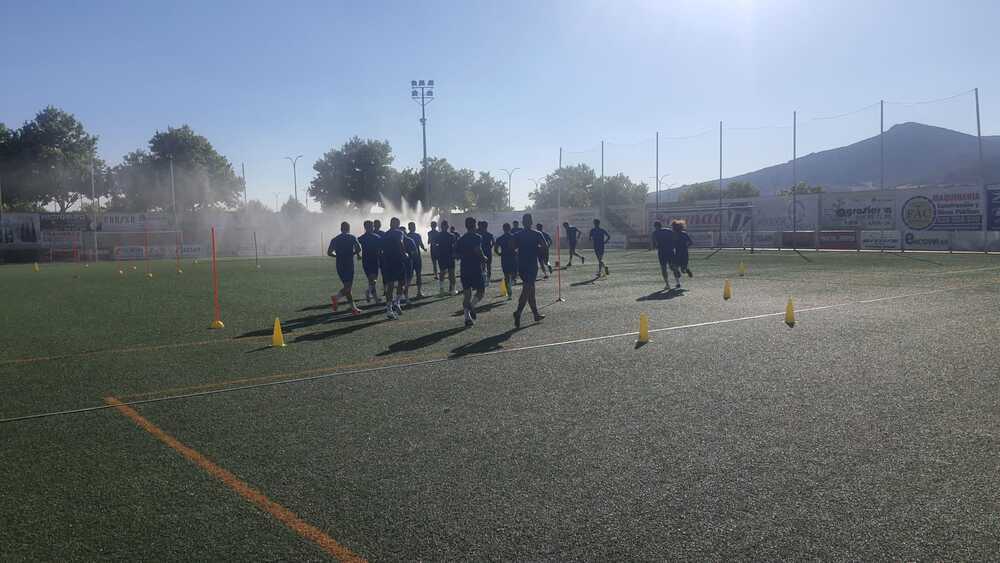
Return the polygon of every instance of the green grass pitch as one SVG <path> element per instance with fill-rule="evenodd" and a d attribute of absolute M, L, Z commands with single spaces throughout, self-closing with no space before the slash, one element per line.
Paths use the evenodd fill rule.
<path fill-rule="evenodd" d="M 992 559 L 1000 550 L 998 439 L 1000 428 L 1000 256 L 976 254 L 732 251 L 694 253 L 684 292 L 663 293 L 654 251 L 616 251 L 607 256 L 611 276 L 595 279 L 592 256 L 562 272 L 562 302 L 557 302 L 555 275 L 537 285 L 545 319 L 513 331 L 513 304 L 498 297 L 498 283 L 490 285 L 475 327 L 463 328 L 460 297 L 437 297 L 437 282 L 423 277 L 428 298 L 412 302 L 399 321 L 386 320 L 380 307 L 364 305 L 359 318 L 330 312 L 329 297 L 339 289 L 332 259 L 316 257 L 219 261 L 223 330 L 209 330 L 213 315 L 210 262 L 156 262 L 119 273 L 115 263 L 0 266 L 0 560 L 325 560 L 336 558 L 324 538 L 367 560 Z M 162 435 L 108 405 L 111 397 L 126 403 Z M 287 348 L 269 347 L 274 318 L 281 318 Z M 650 343 L 636 347 L 640 313 L 650 317 Z M 792 329 L 782 322 L 787 299 L 793 298 L 798 321 Z M 722 299 L 724 280 L 732 280 L 733 299 Z M 267 499 L 254 503 L 244 485 Z M 359 270 L 354 293 L 365 293 Z"/>

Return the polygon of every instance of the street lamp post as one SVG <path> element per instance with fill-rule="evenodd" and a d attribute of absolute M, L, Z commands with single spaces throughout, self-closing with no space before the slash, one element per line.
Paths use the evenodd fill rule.
<path fill-rule="evenodd" d="M 177 209 L 176 205 L 175 182 L 173 162 L 174 162 L 174 156 L 172 155 L 168 155 L 170 179 L 171 188 L 172 208 L 175 229 L 177 226 Z"/>
<path fill-rule="evenodd" d="M 431 188 L 429 177 L 427 154 L 426 117 L 426 106 L 433 101 L 435 84 L 433 80 L 411 80 L 411 99 L 420 104 L 421 108 L 421 118 L 423 150 L 422 169 L 424 178 L 425 196 L 425 202 L 427 210 L 431 208 Z"/>
<path fill-rule="evenodd" d="M 512 174 L 520 168 L 513 168 L 511 169 L 498 169 L 507 174 L 508 178 L 507 189 L 507 204 L 508 208 L 511 207 Z"/>
<path fill-rule="evenodd" d="M 297 162 L 303 155 L 300 154 L 294 158 L 288 156 L 284 157 L 284 158 L 292 163 L 293 169 L 293 175 L 294 197 L 296 202 L 298 202 L 297 187 Z"/>

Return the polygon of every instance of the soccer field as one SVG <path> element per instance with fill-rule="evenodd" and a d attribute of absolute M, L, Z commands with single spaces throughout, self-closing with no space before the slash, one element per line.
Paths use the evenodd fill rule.
<path fill-rule="evenodd" d="M 0 321 L 0 560 L 484 560 L 845 559 L 954 560 L 993 559 L 1000 550 L 1000 444 L 1000 256 L 979 254 L 738 252 L 694 253 L 683 292 L 663 293 L 655 251 L 610 252 L 610 276 L 595 279 L 592 261 L 562 271 L 564 302 L 556 302 L 555 276 L 537 285 L 545 320 L 513 329 L 514 304 L 498 297 L 498 284 L 490 285 L 474 328 L 463 327 L 460 297 L 436 297 L 437 283 L 423 277 L 433 297 L 413 302 L 395 322 L 373 303 L 358 317 L 330 311 L 329 296 L 339 289 L 333 259 L 317 257 L 219 261 L 223 330 L 208 330 L 213 314 L 210 264 L 158 262 L 119 275 L 115 263 L 0 266 L 4 299 Z M 270 348 L 274 318 L 281 318 L 287 348 Z M 650 342 L 636 346 L 640 313 L 649 317 Z M 788 298 L 794 299 L 796 325 L 783 323 Z M 732 280 L 733 298 L 723 300 L 724 280 Z M 355 294 L 365 293 L 359 267 Z"/>

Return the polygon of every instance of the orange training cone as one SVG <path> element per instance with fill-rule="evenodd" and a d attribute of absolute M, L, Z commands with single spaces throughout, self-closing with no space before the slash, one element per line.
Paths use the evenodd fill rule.
<path fill-rule="evenodd" d="M 788 301 L 786 306 L 785 317 L 785 322 L 789 327 L 793 327 L 796 323 L 794 309 L 793 301 L 791 296 Z"/>
<path fill-rule="evenodd" d="M 732 298 L 732 285 L 730 280 L 726 279 L 724 283 L 723 296 L 724 300 L 728 300 Z"/>

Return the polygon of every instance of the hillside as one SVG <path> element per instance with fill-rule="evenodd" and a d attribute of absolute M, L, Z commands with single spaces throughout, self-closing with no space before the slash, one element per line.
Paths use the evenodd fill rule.
<path fill-rule="evenodd" d="M 978 152 L 976 136 L 939 127 L 910 122 L 893 126 L 885 133 L 886 186 L 972 184 L 978 184 Z M 821 185 L 828 191 L 840 191 L 860 188 L 870 185 L 877 188 L 880 183 L 880 141 L 878 135 L 846 146 L 800 156 L 797 160 L 798 179 L 813 185 Z M 784 163 L 724 179 L 725 184 L 734 181 L 747 181 L 759 189 L 763 195 L 772 195 L 792 185 L 792 167 L 789 161 Z M 983 144 L 987 183 L 1000 181 L 1000 136 L 983 137 Z M 661 201 L 675 199 L 686 187 L 669 190 L 667 197 L 661 191 Z M 649 200 L 653 202 L 655 195 L 650 193 Z"/>

